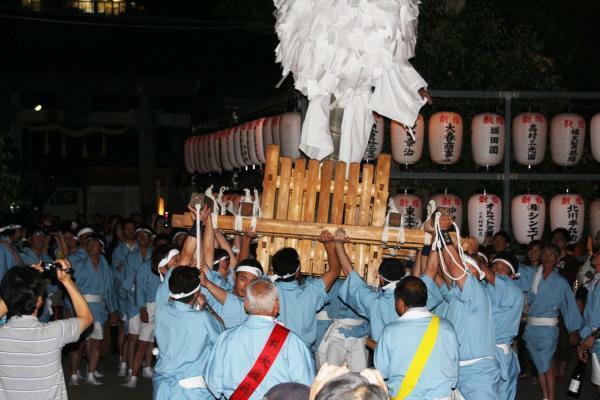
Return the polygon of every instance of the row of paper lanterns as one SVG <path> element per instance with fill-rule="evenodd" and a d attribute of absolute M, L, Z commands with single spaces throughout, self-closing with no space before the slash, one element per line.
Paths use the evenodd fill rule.
<path fill-rule="evenodd" d="M 511 219 L 513 236 L 518 243 L 526 244 L 533 240 L 539 240 L 543 237 L 546 214 L 546 203 L 543 197 L 537 194 L 523 194 L 514 197 L 511 202 Z M 469 234 L 477 239 L 480 245 L 484 243 L 486 236 L 491 236 L 501 229 L 502 207 L 502 201 L 497 195 L 486 193 L 476 193 L 469 198 L 467 204 Z M 585 212 L 585 203 L 582 197 L 576 194 L 557 194 L 550 200 L 550 225 L 552 230 L 561 227 L 566 228 L 571 234 L 573 241 L 579 241 L 583 235 Z M 419 226 L 423 220 L 423 202 L 419 196 L 408 193 L 398 193 L 392 197 L 396 207 L 403 216 L 404 226 L 408 228 L 414 228 Z M 463 210 L 463 203 L 460 197 L 453 194 L 438 194 L 431 197 L 435 202 L 437 206 L 449 208 L 458 227 L 462 226 Z M 589 204 L 590 232 L 595 236 L 600 229 L 600 199 L 596 199 Z"/>
<path fill-rule="evenodd" d="M 428 126 L 428 141 L 430 158 L 435 164 L 448 165 L 457 163 L 460 159 L 464 134 L 463 118 L 456 112 L 436 112 L 430 116 Z M 535 166 L 542 162 L 546 153 L 548 130 L 548 123 L 543 114 L 529 112 L 517 115 L 512 121 L 512 145 L 516 162 L 525 166 Z M 559 166 L 572 166 L 580 162 L 583 154 L 586 130 L 586 121 L 582 116 L 571 113 L 563 113 L 553 117 L 550 124 L 550 152 L 552 161 Z M 505 130 L 505 121 L 502 115 L 491 113 L 482 113 L 473 117 L 471 124 L 472 157 L 478 166 L 498 166 L 504 158 Z M 419 115 L 414 132 L 414 140 L 404 127 L 392 120 L 391 131 L 392 154 L 395 161 L 401 164 L 414 164 L 421 160 L 425 138 L 425 129 L 424 118 Z M 600 114 L 596 114 L 590 121 L 590 141 L 592 157 L 600 163 Z"/>
<path fill-rule="evenodd" d="M 205 173 L 226 171 L 260 165 L 266 162 L 266 149 L 269 144 L 276 144 L 280 146 L 282 156 L 294 158 L 301 157 L 299 148 L 301 129 L 301 118 L 298 112 L 288 112 L 280 115 L 253 120 L 237 126 L 208 134 L 194 136 L 187 139 L 184 145 L 184 163 L 188 173 Z"/>

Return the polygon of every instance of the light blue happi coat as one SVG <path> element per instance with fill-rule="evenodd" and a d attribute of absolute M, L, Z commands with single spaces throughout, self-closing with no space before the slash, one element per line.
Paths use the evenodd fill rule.
<path fill-rule="evenodd" d="M 66 257 L 71 263 L 72 264 L 74 264 L 83 259 L 87 257 L 87 253 L 85 249 L 81 246 L 79 246 L 76 251 Z"/>
<path fill-rule="evenodd" d="M 381 372 L 387 384 L 390 397 L 396 396 L 399 390 L 433 315 L 424 307 L 410 309 L 397 320 L 390 323 L 385 327 L 379 339 L 374 356 L 375 367 Z M 459 360 L 457 336 L 449 320 L 440 317 L 439 329 L 435 344 L 415 387 L 406 399 L 437 399 L 449 397 L 458 380 L 458 366 Z"/>
<path fill-rule="evenodd" d="M 427 307 L 436 314 L 449 320 L 452 324 L 456 332 L 459 344 L 459 357 L 462 364 L 459 368 L 459 378 L 457 388 L 466 399 L 480 399 L 485 400 L 498 399 L 500 376 L 500 370 L 495 357 L 495 335 L 491 301 L 480 283 L 469 272 L 462 290 L 456 285 L 442 290 L 425 274 L 421 277 L 428 290 L 428 298 Z"/>
<path fill-rule="evenodd" d="M 28 266 L 36 264 L 40 262 L 51 262 L 53 261 L 48 254 L 43 252 L 39 256 L 31 247 L 24 247 L 20 253 L 20 256 L 22 260 L 24 265 Z M 46 299 L 51 295 L 58 292 L 60 290 L 58 286 L 54 284 L 49 280 L 46 289 Z M 43 308 L 42 314 L 39 319 L 44 322 L 48 322 L 51 316 L 50 312 L 52 310 L 46 305 L 50 304 L 46 302 Z"/>
<path fill-rule="evenodd" d="M 124 290 L 123 283 L 127 256 L 137 248 L 137 244 L 130 248 L 125 242 L 120 242 L 113 251 L 111 261 L 112 259 L 112 264 L 111 264 L 115 286 L 115 290 L 121 315 L 126 315 L 126 308 L 125 308 L 127 296 L 127 291 Z"/>
<path fill-rule="evenodd" d="M 300 283 L 296 280 L 289 282 L 275 281 L 275 285 L 277 286 L 280 305 L 280 310 L 278 318 L 286 327 L 298 335 L 309 348 L 316 341 L 317 329 L 316 314 L 325 304 L 328 299 L 327 292 L 322 278 L 306 277 Z"/>
<path fill-rule="evenodd" d="M 159 285 L 161 284 L 160 277 L 151 270 L 151 263 L 145 262 L 141 264 L 136 273 L 136 288 L 135 292 L 136 298 L 136 305 L 138 308 L 145 307 L 147 303 L 154 303 Z"/>
<path fill-rule="evenodd" d="M 208 304 L 223 321 L 225 328 L 228 329 L 241 325 L 246 320 L 248 316 L 245 311 L 244 306 L 244 300 L 234 294 L 230 291 L 227 291 L 227 296 L 224 305 L 218 302 L 207 289 L 202 288 L 202 292 L 205 296 Z"/>
<path fill-rule="evenodd" d="M 90 258 L 87 254 L 85 258 L 78 257 L 72 267 L 74 271 L 73 275 L 80 293 L 85 294 L 98 295 L 102 296 L 103 301 L 99 302 L 87 302 L 93 314 L 94 323 L 99 322 L 102 326 L 108 318 L 108 313 L 117 311 L 117 304 L 113 288 L 113 283 L 112 274 L 108 263 L 104 257 L 100 255 L 100 260 L 97 268 L 94 267 Z"/>
<path fill-rule="evenodd" d="M 275 325 L 274 319 L 270 317 L 252 315 L 241 326 L 222 332 L 212 350 L 205 374 L 205 380 L 210 390 L 216 398 L 229 398 L 250 371 L 266 343 Z M 315 376 L 315 371 L 312 357 L 306 345 L 294 332 L 290 332 L 275 360 L 256 390 L 249 399 L 254 400 L 263 399 L 264 394 L 271 388 L 279 383 L 294 382 L 310 386 Z"/>
<path fill-rule="evenodd" d="M 179 380 L 196 377 L 203 376 L 212 347 L 222 330 L 215 318 L 206 311 L 198 311 L 180 301 L 169 301 L 169 292 L 168 283 L 172 269 L 166 275 L 164 282 L 160 284 L 156 294 L 155 335 L 159 350 L 158 358 L 153 379 L 153 399 L 158 400 L 183 399 L 214 399 L 207 388 L 194 388 L 186 389 L 179 384 Z"/>
<path fill-rule="evenodd" d="M 600 275 L 598 273 L 590 285 L 586 304 L 584 310 L 582 327 L 580 332 L 583 339 L 584 339 L 591 335 L 594 330 L 600 327 Z M 592 350 L 600 361 L 600 341 L 597 340 Z"/>
<path fill-rule="evenodd" d="M 518 377 L 520 370 L 518 358 L 514 351 L 510 347 L 514 339 L 518 334 L 519 326 L 524 304 L 524 296 L 521 290 L 512 279 L 506 276 L 496 274 L 494 285 L 488 284 L 484 286 L 492 304 L 493 317 L 495 332 L 495 341 L 496 345 L 505 345 L 509 347 L 508 353 L 496 346 L 496 359 L 500 367 L 501 376 L 500 385 L 500 400 L 511 400 L 515 398 Z"/>
<path fill-rule="evenodd" d="M 569 333 L 581 328 L 582 319 L 575 300 L 574 294 L 567 281 L 558 272 L 555 268 L 545 280 L 542 276 L 537 293 L 533 293 L 533 281 L 537 270 L 529 267 L 523 267 L 520 271 L 523 282 L 532 282 L 531 286 L 525 288 L 527 292 L 527 299 L 529 306 L 528 317 L 558 318 L 559 310 L 563 316 L 565 325 Z M 557 347 L 559 331 L 558 326 L 535 326 L 527 323 L 524 333 L 524 340 L 539 374 L 547 372 L 551 365 L 552 358 Z"/>
<path fill-rule="evenodd" d="M 211 269 L 207 269 L 206 274 L 207 279 L 219 287 L 225 290 L 230 291 L 235 287 L 235 279 L 233 270 L 229 269 L 227 277 L 225 278 L 218 272 Z"/>
<path fill-rule="evenodd" d="M 126 259 L 121 282 L 125 297 L 124 309 L 128 318 L 132 318 L 139 314 L 140 310 L 139 306 L 137 304 L 137 294 L 136 296 L 137 284 L 136 279 L 138 270 L 142 268 L 151 268 L 152 248 L 147 249 L 146 257 L 143 257 L 141 251 L 138 247 L 127 256 Z"/>
<path fill-rule="evenodd" d="M 338 296 L 342 301 L 354 310 L 360 315 L 368 319 L 370 326 L 370 335 L 372 339 L 378 341 L 380 335 L 387 324 L 396 320 L 398 316 L 395 309 L 394 288 L 386 289 L 378 292 L 374 290 L 362 280 L 358 274 L 353 271 L 348 276 L 346 280 L 340 288 Z"/>

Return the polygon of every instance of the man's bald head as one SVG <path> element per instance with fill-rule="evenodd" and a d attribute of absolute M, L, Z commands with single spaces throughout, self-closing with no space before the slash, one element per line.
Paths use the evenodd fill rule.
<path fill-rule="evenodd" d="M 427 289 L 423 281 L 417 277 L 411 276 L 407 276 L 398 283 L 394 292 L 396 303 L 396 310 L 401 316 L 408 309 L 416 307 L 425 307 L 427 302 Z"/>
<path fill-rule="evenodd" d="M 244 305 L 246 312 L 250 315 L 262 315 L 276 317 L 279 311 L 279 306 L 278 291 L 274 283 L 267 279 L 257 279 L 248 285 Z"/>

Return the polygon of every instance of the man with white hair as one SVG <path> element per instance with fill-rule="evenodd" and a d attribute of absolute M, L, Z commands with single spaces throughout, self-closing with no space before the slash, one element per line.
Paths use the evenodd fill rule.
<path fill-rule="evenodd" d="M 264 395 L 271 387 L 284 382 L 293 382 L 310 385 L 315 375 L 315 370 L 310 352 L 300 337 L 274 320 L 279 312 L 278 288 L 269 280 L 260 278 L 254 281 L 248 286 L 244 306 L 249 316 L 247 320 L 239 326 L 228 330 L 220 335 L 214 347 L 206 368 L 205 377 L 206 383 L 211 392 L 218 398 L 222 396 L 231 399 L 262 399 Z"/>

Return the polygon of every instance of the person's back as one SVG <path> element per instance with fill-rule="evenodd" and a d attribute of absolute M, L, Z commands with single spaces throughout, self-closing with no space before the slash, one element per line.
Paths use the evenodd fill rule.
<path fill-rule="evenodd" d="M 45 286 L 44 280 L 39 272 L 29 267 L 17 267 L 10 270 L 1 281 L 0 318 L 9 312 L 12 316 L 4 326 L 0 327 L 0 400 L 16 399 L 21 400 L 66 399 L 67 395 L 61 361 L 61 349 L 66 345 L 78 340 L 81 332 L 92 323 L 92 315 L 85 301 L 68 274 L 63 270 L 69 266 L 62 260 L 56 277 L 64 286 L 72 300 L 76 318 L 44 323 L 40 322 L 36 317 L 42 305 Z"/>

